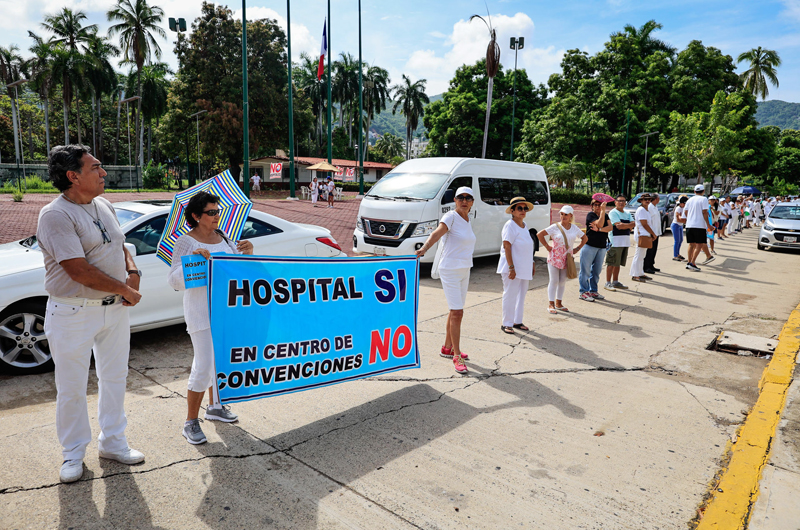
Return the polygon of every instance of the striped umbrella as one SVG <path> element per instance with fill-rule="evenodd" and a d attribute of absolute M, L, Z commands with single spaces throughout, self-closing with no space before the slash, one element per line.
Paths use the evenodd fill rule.
<path fill-rule="evenodd" d="M 185 220 L 184 212 L 190 198 L 203 190 L 220 198 L 219 206 L 221 210 L 218 228 L 232 241 L 238 241 L 248 215 L 252 207 L 252 203 L 243 193 L 228 170 L 216 176 L 175 195 L 168 219 L 157 248 L 157 256 L 171 267 L 172 255 L 175 244 L 180 236 L 189 232 L 191 228 Z"/>

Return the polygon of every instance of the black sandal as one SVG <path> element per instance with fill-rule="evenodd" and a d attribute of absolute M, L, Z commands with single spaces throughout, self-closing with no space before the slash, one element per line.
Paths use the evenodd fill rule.
<path fill-rule="evenodd" d="M 519 329 L 523 331 L 530 331 L 530 328 L 529 328 L 523 324 L 519 323 L 521 324 L 515 324 L 514 323 L 513 328 Z"/>
<path fill-rule="evenodd" d="M 509 334 L 514 334 L 512 327 L 502 326 L 501 324 L 501 330 L 506 333 Z"/>

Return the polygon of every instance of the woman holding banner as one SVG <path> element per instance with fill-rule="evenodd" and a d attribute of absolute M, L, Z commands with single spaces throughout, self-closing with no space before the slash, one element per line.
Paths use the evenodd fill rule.
<path fill-rule="evenodd" d="M 434 263 L 438 269 L 443 289 L 449 308 L 446 330 L 445 344 L 441 349 L 441 356 L 452 359 L 456 373 L 465 374 L 469 371 L 463 361 L 468 359 L 468 355 L 460 350 L 460 329 L 468 286 L 473 253 L 476 240 L 469 218 L 469 212 L 474 202 L 474 194 L 471 188 L 463 186 L 455 190 L 456 208 L 445 213 L 436 229 L 416 253 L 419 258 L 438 241 L 446 235 L 441 244 Z"/>
<path fill-rule="evenodd" d="M 170 285 L 177 290 L 185 290 L 183 303 L 185 319 L 194 350 L 194 357 L 188 384 L 187 402 L 188 411 L 182 434 L 190 444 L 201 444 L 207 441 L 200 427 L 199 410 L 205 390 L 209 395 L 209 404 L 203 417 L 207 420 L 233 422 L 239 417 L 220 403 L 215 382 L 214 353 L 211 333 L 206 289 L 202 287 L 185 289 L 181 256 L 198 254 L 208 259 L 212 253 L 252 254 L 254 245 L 249 241 L 240 241 L 235 244 L 227 239 L 217 227 L 219 222 L 219 197 L 203 191 L 193 196 L 186 207 L 184 214 L 186 221 L 192 229 L 177 240 L 172 257 L 172 264 L 168 279 Z"/>

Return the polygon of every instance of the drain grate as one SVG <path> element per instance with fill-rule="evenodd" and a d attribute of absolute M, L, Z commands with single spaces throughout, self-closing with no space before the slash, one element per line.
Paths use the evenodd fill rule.
<path fill-rule="evenodd" d="M 760 337 L 734 332 L 723 330 L 719 334 L 708 347 L 707 350 L 718 351 L 743 356 L 752 356 L 764 358 L 771 358 L 778 343 L 777 339 Z"/>

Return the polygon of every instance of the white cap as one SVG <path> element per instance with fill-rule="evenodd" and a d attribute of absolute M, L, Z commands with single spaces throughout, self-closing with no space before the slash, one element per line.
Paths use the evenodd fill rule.
<path fill-rule="evenodd" d="M 709 197 L 708 200 L 717 200 L 718 198 L 717 199 L 716 195 L 713 195 Z"/>
<path fill-rule="evenodd" d="M 702 184 L 698 184 L 694 187 L 694 191 L 696 192 L 699 191 L 704 191 L 705 189 L 704 185 Z"/>
<path fill-rule="evenodd" d="M 462 194 L 466 194 L 469 195 L 474 198 L 475 196 L 473 191 L 472 188 L 466 186 L 462 186 L 457 189 L 455 195 L 456 197 Z"/>
<path fill-rule="evenodd" d="M 568 214 L 573 214 L 574 210 L 572 206 L 568 205 L 563 205 L 559 212 L 561 213 Z"/>

